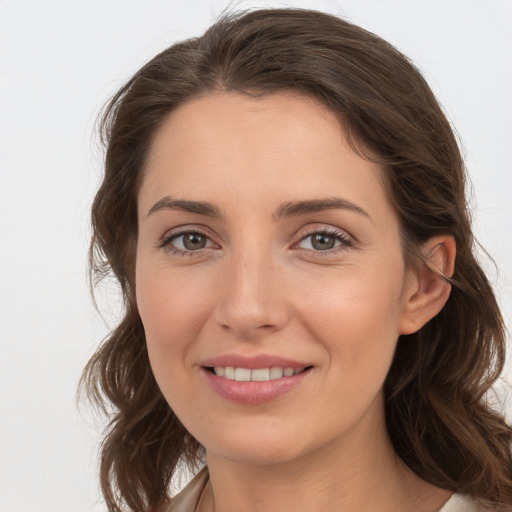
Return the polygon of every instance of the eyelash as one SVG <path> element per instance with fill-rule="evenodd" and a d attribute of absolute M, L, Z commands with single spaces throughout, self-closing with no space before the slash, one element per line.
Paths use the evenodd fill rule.
<path fill-rule="evenodd" d="M 342 243 L 334 249 L 324 250 L 302 249 L 307 253 L 315 257 L 320 257 L 323 255 L 329 255 L 336 254 L 344 250 L 348 247 L 353 247 L 353 240 L 344 232 L 334 228 L 324 228 L 322 229 L 313 229 L 306 231 L 301 238 L 299 243 L 311 236 L 317 234 L 331 236 Z M 171 242 L 183 235 L 190 234 L 197 234 L 209 239 L 207 234 L 200 229 L 183 229 L 163 237 L 160 241 L 157 247 L 162 249 L 172 254 L 180 256 L 192 257 L 201 255 L 206 248 L 195 250 L 182 250 L 172 246 Z"/>
<path fill-rule="evenodd" d="M 353 246 L 353 241 L 348 234 L 335 228 L 327 228 L 315 229 L 306 230 L 299 242 L 301 242 L 309 237 L 316 234 L 329 236 L 335 238 L 335 241 L 342 242 L 338 246 L 332 249 L 326 250 L 303 249 L 310 255 L 316 257 L 322 257 L 322 255 L 330 255 L 337 254 Z"/>
<path fill-rule="evenodd" d="M 191 250 L 185 251 L 172 246 L 171 242 L 181 236 L 188 234 L 197 234 L 202 236 L 208 238 L 206 233 L 199 229 L 182 229 L 184 230 L 179 230 L 169 235 L 163 237 L 157 247 L 164 249 L 165 251 L 175 255 L 191 257 L 197 256 L 203 253 L 205 249 L 201 249 L 193 251 Z"/>

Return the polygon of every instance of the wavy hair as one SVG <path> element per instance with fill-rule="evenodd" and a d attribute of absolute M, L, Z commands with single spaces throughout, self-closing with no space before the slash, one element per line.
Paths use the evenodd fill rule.
<path fill-rule="evenodd" d="M 466 173 L 454 132 L 422 75 L 404 55 L 379 37 L 338 17 L 315 11 L 295 9 L 266 9 L 223 15 L 203 36 L 174 44 L 147 63 L 121 88 L 104 109 L 101 126 L 106 152 L 104 177 L 92 207 L 93 235 L 90 248 L 91 275 L 96 281 L 111 272 L 120 284 L 125 303 L 125 317 L 100 346 L 83 371 L 82 384 L 91 399 L 111 412 L 101 451 L 100 480 L 109 511 L 155 512 L 170 501 L 168 490 L 171 479 L 181 461 L 193 466 L 203 454 L 203 448 L 184 428 L 163 397 L 152 374 L 134 291 L 134 264 L 137 239 L 137 193 L 154 132 L 177 106 L 197 97 L 220 91 L 235 91 L 256 97 L 287 89 L 316 98 L 337 115 L 355 150 L 385 167 L 387 193 L 399 217 L 405 257 L 411 264 L 419 264 L 418 247 L 430 237 L 447 233 L 456 239 L 457 255 L 451 295 L 442 311 L 418 332 L 400 337 L 385 385 L 385 408 L 387 427 L 396 452 L 416 474 L 438 487 L 469 494 L 496 510 L 509 510 L 512 503 L 511 429 L 485 397 L 502 371 L 505 358 L 504 324 L 493 290 L 475 255 L 475 245 L 465 193 Z"/>

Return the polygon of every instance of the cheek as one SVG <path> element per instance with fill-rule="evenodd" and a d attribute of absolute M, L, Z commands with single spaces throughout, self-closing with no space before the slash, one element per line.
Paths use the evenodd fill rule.
<path fill-rule="evenodd" d="M 306 325 L 308 330 L 326 349 L 333 368 L 345 373 L 345 377 L 353 375 L 356 382 L 359 374 L 364 380 L 376 371 L 381 378 L 389 368 L 399 334 L 399 322 L 401 309 L 400 292 L 403 274 L 379 276 L 379 272 L 369 271 L 363 274 L 332 281 L 322 292 L 310 290 L 300 308 L 301 322 Z"/>
<path fill-rule="evenodd" d="M 201 303 L 200 284 L 197 280 L 181 279 L 174 275 L 172 279 L 166 278 L 166 270 L 147 271 L 141 264 L 137 271 L 136 294 L 138 307 L 146 332 L 148 343 L 159 341 L 182 335 L 184 330 L 192 331 L 198 326 L 202 310 Z"/>
<path fill-rule="evenodd" d="M 184 362 L 187 351 L 187 338 L 182 334 L 185 328 L 190 329 L 195 323 L 191 317 L 194 311 L 186 292 L 180 293 L 172 292 L 176 288 L 171 288 L 156 276 L 147 276 L 140 272 L 137 289 L 137 300 L 139 311 L 144 328 L 149 359 L 153 373 L 158 385 L 168 402 L 175 411 L 180 409 L 180 404 L 184 394 L 181 390 L 186 389 L 185 383 Z"/>
<path fill-rule="evenodd" d="M 157 269 L 145 267 L 143 259 L 137 268 L 136 293 L 138 307 L 144 328 L 149 357 L 155 378 L 169 402 L 173 402 L 173 391 L 185 388 L 180 383 L 186 378 L 191 365 L 191 352 L 210 311 L 209 302 L 210 295 L 203 284 L 205 281 L 198 276 L 182 275 L 164 268 Z"/>

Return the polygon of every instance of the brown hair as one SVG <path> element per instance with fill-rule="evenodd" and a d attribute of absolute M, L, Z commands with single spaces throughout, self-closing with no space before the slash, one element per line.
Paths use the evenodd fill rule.
<path fill-rule="evenodd" d="M 293 9 L 272 9 L 225 15 L 201 37 L 175 44 L 152 59 L 116 94 L 106 108 L 102 121 L 103 137 L 107 147 L 104 179 L 92 205 L 91 273 L 98 279 L 112 271 L 121 286 L 127 310 L 123 319 L 90 360 L 82 378 L 91 398 L 106 408 L 113 407 L 101 451 L 101 487 L 110 512 L 120 512 L 126 503 L 130 510 L 153 512 L 169 501 L 167 486 L 180 460 L 192 464 L 202 455 L 202 447 L 188 434 L 163 397 L 152 374 L 134 294 L 134 263 L 137 234 L 137 194 L 152 135 L 172 110 L 187 100 L 216 91 L 235 91 L 258 96 L 281 90 L 294 90 L 320 100 L 337 115 L 355 149 L 386 168 L 386 187 L 400 220 L 406 258 L 417 262 L 417 247 L 433 235 L 450 234 L 456 239 L 457 257 L 450 298 L 443 310 L 417 333 L 401 336 L 385 386 L 386 424 L 396 452 L 419 476 L 439 487 L 470 494 L 496 509 L 508 509 L 512 502 L 511 430 L 500 415 L 487 404 L 486 394 L 503 369 L 505 354 L 504 325 L 493 291 L 474 254 L 474 243 L 465 196 L 465 169 L 453 131 L 423 77 L 407 58 L 384 40 L 344 20 L 321 12 Z"/>

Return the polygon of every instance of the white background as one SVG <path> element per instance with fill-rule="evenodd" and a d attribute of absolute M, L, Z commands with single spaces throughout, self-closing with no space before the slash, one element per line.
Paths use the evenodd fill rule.
<path fill-rule="evenodd" d="M 75 392 L 81 369 L 108 328 L 92 307 L 86 280 L 86 252 L 89 235 L 89 208 L 101 171 L 101 152 L 94 134 L 94 120 L 101 106 L 143 63 L 172 42 L 200 34 L 229 3 L 225 1 L 61 0 L 0 0 L 0 473 L 0 512 L 102 511 L 95 471 L 99 426 L 85 408 L 80 414 L 75 405 Z M 477 236 L 497 262 L 498 272 L 489 265 L 510 328 L 512 316 L 512 180 L 511 165 L 512 127 L 512 0 L 371 0 L 305 1 L 237 2 L 235 6 L 292 6 L 315 8 L 343 15 L 389 40 L 418 63 L 461 136 L 475 190 L 473 201 Z M 100 301 L 108 321 L 113 322 L 104 302 Z"/>

